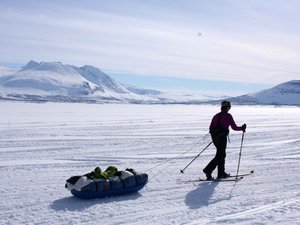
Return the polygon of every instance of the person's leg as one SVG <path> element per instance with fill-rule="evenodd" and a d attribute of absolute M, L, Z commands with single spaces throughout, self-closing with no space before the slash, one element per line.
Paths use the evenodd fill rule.
<path fill-rule="evenodd" d="M 216 154 L 215 156 L 208 164 L 203 170 L 207 177 L 207 179 L 211 179 L 212 178 L 211 175 L 212 173 L 218 165 L 223 158 L 222 154 L 220 154 L 220 150 L 222 150 L 221 146 L 220 145 L 220 138 L 213 138 L 213 142 L 216 148 Z"/>
<path fill-rule="evenodd" d="M 203 170 L 203 171 L 206 175 L 208 179 L 210 177 L 211 179 L 211 174 L 217 166 L 218 165 L 218 161 L 217 154 L 216 155 L 208 164 Z"/>
<path fill-rule="evenodd" d="M 225 162 L 226 152 L 227 140 L 227 136 L 223 136 L 225 137 L 220 138 L 219 142 L 219 146 L 218 153 L 219 153 L 218 158 L 219 158 L 218 163 L 218 178 L 225 177 L 226 177 L 227 174 L 225 172 Z"/>

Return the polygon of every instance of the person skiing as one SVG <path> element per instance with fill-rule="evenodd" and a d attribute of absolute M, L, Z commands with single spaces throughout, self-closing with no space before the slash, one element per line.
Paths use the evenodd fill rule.
<path fill-rule="evenodd" d="M 236 131 L 241 131 L 246 132 L 246 123 L 241 126 L 237 126 L 232 116 L 229 112 L 231 105 L 229 101 L 223 101 L 221 104 L 221 112 L 217 113 L 212 119 L 209 129 L 213 142 L 216 148 L 216 155 L 208 164 L 203 170 L 206 176 L 207 180 L 212 180 L 212 173 L 217 166 L 218 168 L 218 172 L 217 179 L 224 178 L 230 176 L 225 171 L 225 159 L 226 155 L 227 137 L 229 133 L 229 126 Z"/>

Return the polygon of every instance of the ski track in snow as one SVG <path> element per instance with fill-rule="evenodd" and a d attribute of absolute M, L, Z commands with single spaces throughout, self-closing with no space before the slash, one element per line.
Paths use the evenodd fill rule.
<path fill-rule="evenodd" d="M 255 170 L 254 174 L 236 183 L 232 182 L 214 183 L 205 182 L 183 184 L 177 181 L 203 177 L 202 170 L 216 152 L 212 145 L 182 174 L 178 173 L 210 142 L 210 136 L 205 137 L 212 116 L 219 111 L 219 106 L 199 105 L 104 105 L 51 103 L 41 104 L 0 102 L 1 107 L 0 128 L 0 224 L 300 224 L 300 137 L 300 110 L 296 107 L 244 106 L 233 106 L 231 112 L 238 124 L 247 123 L 240 168 L 241 173 Z M 120 169 L 132 168 L 149 174 L 150 181 L 145 188 L 134 194 L 99 199 L 83 200 L 74 197 L 64 188 L 65 180 L 72 176 L 89 172 L 98 166 L 104 169 L 112 164 Z M 231 131 L 227 150 L 226 171 L 236 174 L 241 137 L 241 132 Z"/>

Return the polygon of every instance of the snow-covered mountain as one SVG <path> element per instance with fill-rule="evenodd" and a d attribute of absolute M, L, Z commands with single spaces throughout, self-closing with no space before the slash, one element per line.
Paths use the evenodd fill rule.
<path fill-rule="evenodd" d="M 116 81 L 97 68 L 89 65 L 78 67 L 71 65 L 65 65 L 60 62 L 40 62 L 30 61 L 19 70 L 5 68 L 0 66 L 0 99 L 34 101 L 47 101 L 70 102 L 96 102 L 100 103 L 105 102 L 140 103 L 172 103 L 195 104 L 211 102 L 215 101 L 219 102 L 223 98 L 218 98 L 201 95 L 192 91 L 186 92 L 176 91 L 170 92 L 163 92 L 156 90 L 138 88 L 120 83 Z M 237 104 L 259 104 L 292 105 L 300 105 L 300 80 L 294 80 L 276 86 L 270 89 L 255 93 L 232 98 L 226 98 Z"/>
<path fill-rule="evenodd" d="M 71 65 L 65 65 L 60 62 L 44 62 L 38 63 L 34 61 L 29 61 L 22 69 L 18 71 L 4 76 L 0 76 L 0 97 L 3 99 L 11 99 L 33 101 L 72 101 L 79 102 L 83 101 L 102 102 L 159 102 L 163 100 L 155 95 L 161 92 L 153 90 L 149 91 L 142 89 L 126 87 L 111 78 L 99 69 L 92 66 L 86 65 L 82 67 L 78 67 Z M 168 99 L 164 99 L 167 101 L 172 101 Z"/>
<path fill-rule="evenodd" d="M 241 104 L 259 104 L 280 105 L 300 105 L 300 80 L 291 80 L 293 81 L 286 82 L 278 85 L 272 88 L 255 93 L 241 96 L 229 99 L 230 101 Z"/>

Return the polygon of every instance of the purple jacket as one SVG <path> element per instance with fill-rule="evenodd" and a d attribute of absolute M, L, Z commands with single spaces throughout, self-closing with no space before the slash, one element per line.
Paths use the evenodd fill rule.
<path fill-rule="evenodd" d="M 231 114 L 225 111 L 221 111 L 221 112 L 216 114 L 213 118 L 210 125 L 209 130 L 211 131 L 216 128 L 218 127 L 223 129 L 228 130 L 230 125 L 232 129 L 238 131 L 242 130 L 242 128 L 241 126 L 237 126 Z"/>

